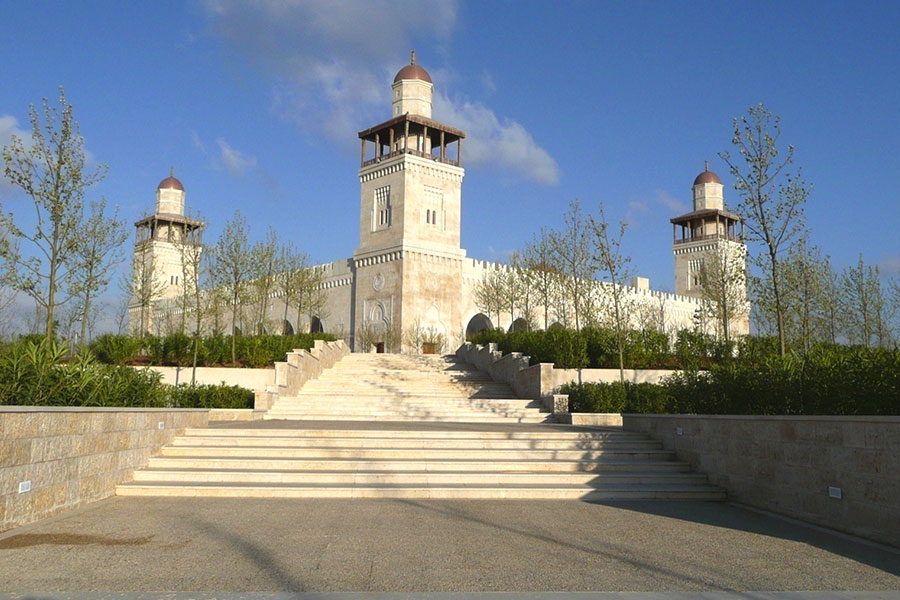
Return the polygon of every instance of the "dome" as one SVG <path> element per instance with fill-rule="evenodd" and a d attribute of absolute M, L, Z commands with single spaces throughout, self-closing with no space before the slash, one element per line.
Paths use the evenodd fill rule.
<path fill-rule="evenodd" d="M 174 175 L 171 171 L 169 176 L 160 182 L 157 188 L 158 190 L 165 189 L 173 189 L 184 192 L 184 189 L 182 184 L 178 179 L 174 177 Z"/>
<path fill-rule="evenodd" d="M 718 175 L 713 172 L 709 170 L 708 163 L 707 161 L 705 170 L 698 175 L 695 179 L 693 184 L 694 186 L 704 184 L 711 183 L 722 184 L 722 182 Z"/>
<path fill-rule="evenodd" d="M 394 79 L 394 83 L 404 80 L 419 80 L 432 83 L 432 81 L 427 71 L 420 66 L 416 64 L 415 51 L 413 50 L 411 54 L 411 60 L 410 64 L 403 67 L 397 74 Z"/>

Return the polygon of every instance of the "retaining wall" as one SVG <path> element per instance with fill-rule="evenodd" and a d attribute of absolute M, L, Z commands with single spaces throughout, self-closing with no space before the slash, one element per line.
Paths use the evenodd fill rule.
<path fill-rule="evenodd" d="M 188 427 L 203 427 L 207 425 L 209 411 L 204 409 L 75 408 L 38 407 L 0 407 L 0 531 L 29 523 L 115 494 L 115 485 L 132 479 L 135 469 L 146 466 L 148 458 Z M 19 494 L 19 483 L 29 481 L 31 490 Z"/>
<path fill-rule="evenodd" d="M 625 429 L 647 433 L 696 469 L 707 474 L 711 483 L 726 488 L 730 499 L 813 523 L 900 547 L 900 417 L 656 415 L 625 414 L 622 421 Z M 840 488 L 840 498 L 830 497 L 828 488 Z"/>
<path fill-rule="evenodd" d="M 196 374 L 196 383 L 203 385 L 207 384 L 212 385 L 226 384 L 231 386 L 236 385 L 255 391 L 265 391 L 266 387 L 275 383 L 275 369 L 232 368 L 222 367 L 198 367 Z M 192 367 L 152 366 L 148 369 L 162 374 L 163 383 L 175 385 L 176 381 L 180 384 L 190 384 L 192 372 Z"/>

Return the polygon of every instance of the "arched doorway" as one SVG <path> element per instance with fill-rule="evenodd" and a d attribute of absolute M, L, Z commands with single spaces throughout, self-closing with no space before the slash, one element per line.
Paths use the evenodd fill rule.
<path fill-rule="evenodd" d="M 288 320 L 284 320 L 282 327 L 282 335 L 289 336 L 294 334 L 294 328 Z"/>
<path fill-rule="evenodd" d="M 310 333 L 324 333 L 324 327 L 322 322 L 318 316 L 312 316 L 310 324 Z"/>
<path fill-rule="evenodd" d="M 531 329 L 529 322 L 523 318 L 517 318 L 511 325 L 509 329 L 509 333 L 515 333 L 521 331 L 527 331 Z"/>
<path fill-rule="evenodd" d="M 466 328 L 466 337 L 487 329 L 492 329 L 493 325 L 490 319 L 482 313 L 479 313 L 471 318 Z"/>

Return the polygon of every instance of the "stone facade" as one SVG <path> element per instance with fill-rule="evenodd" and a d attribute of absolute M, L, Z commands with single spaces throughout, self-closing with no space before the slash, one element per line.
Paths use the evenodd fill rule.
<path fill-rule="evenodd" d="M 29 523 L 90 502 L 114 495 L 116 485 L 131 479 L 135 469 L 145 466 L 150 456 L 189 427 L 203 427 L 207 426 L 209 410 L 184 409 L 0 407 L 0 531 Z M 26 482 L 30 489 L 20 492 L 20 484 Z"/>
<path fill-rule="evenodd" d="M 508 267 L 467 257 L 460 245 L 462 185 L 465 172 L 462 166 L 462 147 L 465 133 L 432 119 L 433 86 L 427 73 L 413 62 L 398 73 L 392 86 L 392 119 L 358 133 L 361 141 L 359 243 L 351 258 L 316 266 L 323 272 L 323 308 L 315 315 L 299 314 L 296 307 L 288 307 L 286 324 L 284 304 L 277 296 L 271 300 L 269 318 L 272 332 L 322 330 L 345 339 L 355 351 L 451 352 L 464 340 L 467 332 L 488 327 L 510 328 L 518 315 L 495 314 L 489 319 L 477 306 L 474 289 L 491 271 Z M 663 315 L 659 327 L 669 332 L 695 327 L 707 304 L 689 287 L 676 295 L 651 290 L 647 279 L 636 278 L 628 288 L 628 298 L 635 306 L 633 327 L 642 327 L 641 314 Z M 161 276 L 174 280 L 181 268 L 176 259 L 168 260 L 175 245 L 165 238 L 166 233 L 156 233 L 151 252 L 164 265 Z M 723 206 L 721 183 L 694 185 L 694 204 L 706 210 L 719 210 Z M 693 230 L 697 240 L 721 233 L 719 243 L 732 243 L 743 252 L 743 244 L 733 241 L 733 222 L 724 217 L 702 222 L 702 227 L 721 227 L 721 231 Z M 157 203 L 157 211 L 184 212 L 184 191 L 168 190 L 161 184 L 157 195 L 172 196 L 173 204 Z M 676 283 L 684 278 L 682 251 L 701 252 L 690 243 L 677 243 L 676 248 Z M 164 304 L 177 312 L 176 290 L 167 289 Z M 748 331 L 745 318 L 732 330 L 737 336 Z M 589 293 L 600 295 L 603 286 L 597 281 Z M 536 326 L 546 328 L 556 324 L 537 321 Z M 133 322 L 139 315 L 136 303 L 131 315 Z M 537 306 L 534 314 L 543 315 L 543 307 Z M 167 212 L 152 218 L 166 220 Z"/>
<path fill-rule="evenodd" d="M 900 449 L 900 417 L 852 416 L 785 416 L 651 415 L 624 414 L 622 418 L 625 429 L 648 434 L 697 470 L 708 474 L 710 483 L 726 488 L 730 499 L 813 523 L 897 546 L 900 542 L 900 471 L 897 467 L 897 454 Z"/>

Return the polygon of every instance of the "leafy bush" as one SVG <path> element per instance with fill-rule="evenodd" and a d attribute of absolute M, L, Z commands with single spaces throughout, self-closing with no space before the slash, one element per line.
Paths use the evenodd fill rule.
<path fill-rule="evenodd" d="M 137 337 L 124 335 L 104 334 L 90 343 L 89 348 L 99 362 L 106 364 L 111 364 L 122 365 L 127 363 L 133 361 L 142 348 L 141 340 Z"/>
<path fill-rule="evenodd" d="M 240 409 L 253 408 L 254 402 L 254 391 L 238 386 L 216 385 L 181 385 L 172 387 L 170 399 L 173 406 L 184 408 L 217 408 Z"/>
<path fill-rule="evenodd" d="M 152 371 L 124 366 L 99 364 L 90 352 L 82 352 L 68 362 L 62 362 L 66 354 L 66 347 L 58 342 L 48 343 L 43 339 L 37 342 L 27 340 L 9 345 L 0 356 L 0 405 L 60 406 L 150 407 L 252 408 L 254 395 L 252 391 L 236 386 L 170 386 L 161 383 L 161 375 Z M 119 340 L 101 344 L 103 348 L 119 348 Z"/>
<path fill-rule="evenodd" d="M 38 343 L 31 341 L 20 342 L 9 347 L 0 357 L 0 404 L 10 405 L 65 406 L 144 406 L 157 407 L 166 405 L 167 397 L 159 374 L 127 367 L 98 364 L 89 352 L 80 353 L 69 363 L 61 363 L 67 351 L 61 343 L 42 341 Z"/>
<path fill-rule="evenodd" d="M 900 350 L 869 349 L 853 347 L 819 346 L 806 355 L 791 353 L 785 357 L 767 355 L 757 362 L 728 360 L 712 365 L 709 371 L 687 370 L 672 374 L 659 384 L 607 384 L 601 383 L 567 384 L 559 390 L 570 395 L 570 410 L 578 412 L 619 412 L 618 407 L 624 412 L 653 413 L 799 415 L 900 415 Z"/>
<path fill-rule="evenodd" d="M 163 337 L 148 336 L 141 338 L 133 336 L 107 334 L 97 339 L 88 347 L 100 363 L 111 364 L 131 364 L 142 354 L 152 365 L 177 366 L 187 366 L 193 363 L 193 338 L 183 334 L 175 334 Z M 335 341 L 335 336 L 322 333 L 310 334 L 299 334 L 288 336 L 271 335 L 239 336 L 235 341 L 235 350 L 238 366 L 265 367 L 284 360 L 288 352 L 297 349 L 311 349 L 315 340 Z M 198 347 L 198 366 L 231 365 L 231 336 L 216 335 L 202 338 Z"/>

